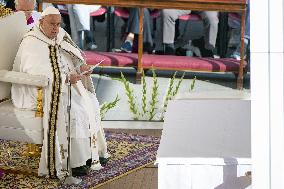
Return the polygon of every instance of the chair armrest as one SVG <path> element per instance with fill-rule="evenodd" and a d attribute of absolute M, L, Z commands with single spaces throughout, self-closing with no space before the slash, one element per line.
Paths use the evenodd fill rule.
<path fill-rule="evenodd" d="M 40 87 L 46 87 L 48 84 L 49 80 L 46 76 L 38 75 L 33 75 L 21 72 L 12 71 L 4 70 L 0 70 L 0 81 L 4 82 L 8 82 L 18 84 L 30 85 Z"/>

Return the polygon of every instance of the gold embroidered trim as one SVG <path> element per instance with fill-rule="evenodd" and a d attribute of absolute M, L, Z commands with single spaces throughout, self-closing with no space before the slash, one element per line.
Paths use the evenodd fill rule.
<path fill-rule="evenodd" d="M 35 117 L 43 117 L 44 112 L 43 111 L 43 91 L 42 87 L 38 87 L 37 92 L 38 90 L 37 103 L 37 109 L 36 107 Z"/>
<path fill-rule="evenodd" d="M 94 148 L 96 148 L 97 138 L 96 140 L 95 135 L 93 135 L 92 144 L 93 142 Z"/>
<path fill-rule="evenodd" d="M 22 40 L 28 37 L 33 37 L 47 44 L 50 44 L 48 43 L 47 42 L 32 34 L 28 34 L 24 36 Z"/>
<path fill-rule="evenodd" d="M 65 41 L 74 47 L 79 49 L 79 48 L 66 34 L 63 38 L 64 42 Z"/>
<path fill-rule="evenodd" d="M 55 162 L 55 140 L 56 140 L 55 136 L 57 124 L 58 114 L 59 104 L 61 89 L 61 76 L 58 63 L 56 46 L 49 45 L 48 47 L 50 52 L 50 58 L 53 74 L 53 81 L 52 86 L 51 101 L 50 105 L 51 109 L 50 108 L 49 123 L 48 144 L 48 162 L 49 176 L 52 178 L 57 178 Z"/>
<path fill-rule="evenodd" d="M 66 34 L 63 38 L 64 41 L 68 43 L 72 46 L 77 49 L 83 54 L 85 53 L 83 52 L 82 51 L 67 35 Z M 72 52 L 67 50 L 63 48 L 62 49 L 74 58 L 78 59 L 81 63 L 84 63 L 84 61 L 83 61 Z"/>
<path fill-rule="evenodd" d="M 33 157 L 40 157 L 40 155 L 42 147 L 39 145 L 31 143 L 27 143 L 29 144 L 26 144 L 26 150 L 24 151 L 22 155 L 24 156 Z"/>
<path fill-rule="evenodd" d="M 6 8 L 2 5 L 0 5 L 0 18 L 3 18 L 13 14 L 14 12 L 13 13 L 12 9 L 8 8 Z"/>
<path fill-rule="evenodd" d="M 65 159 L 65 153 L 67 153 L 67 149 L 64 149 L 64 145 L 62 144 L 60 144 L 60 150 L 61 158 L 64 159 Z"/>

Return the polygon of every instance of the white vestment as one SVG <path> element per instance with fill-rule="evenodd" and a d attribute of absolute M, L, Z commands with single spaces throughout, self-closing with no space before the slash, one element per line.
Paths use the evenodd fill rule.
<path fill-rule="evenodd" d="M 44 114 L 43 118 L 44 136 L 39 171 L 39 175 L 47 175 L 60 178 L 65 174 L 68 144 L 67 139 L 68 117 L 67 111 L 68 99 L 68 85 L 66 82 L 66 76 L 71 73 L 80 72 L 79 67 L 85 62 L 80 50 L 76 46 L 67 33 L 61 28 L 56 39 L 52 40 L 48 38 L 42 33 L 37 25 L 29 32 L 24 36 L 15 59 L 13 70 L 36 75 L 43 75 L 49 77 L 49 85 L 43 89 L 43 106 Z M 107 150 L 107 146 L 103 130 L 101 126 L 101 120 L 99 107 L 99 103 L 95 95 L 93 84 L 90 77 L 83 76 L 82 80 L 71 86 L 71 128 L 71 168 L 83 166 L 90 157 L 95 162 L 99 162 L 99 157 L 108 157 Z M 13 84 L 12 87 L 12 99 L 15 106 L 22 109 L 36 109 L 37 97 L 37 87 Z"/>
<path fill-rule="evenodd" d="M 28 30 L 32 29 L 35 25 L 37 25 L 41 17 L 41 14 L 39 12 L 35 11 L 33 11 L 31 16 L 33 20 L 33 22 L 31 23 L 27 23 L 28 27 Z"/>
<path fill-rule="evenodd" d="M 102 6 L 100 5 L 89 5 L 79 4 L 75 4 L 73 5 L 67 5 L 70 21 L 71 35 L 73 40 L 78 44 L 78 31 L 90 31 L 90 13 L 91 13 L 97 10 Z"/>

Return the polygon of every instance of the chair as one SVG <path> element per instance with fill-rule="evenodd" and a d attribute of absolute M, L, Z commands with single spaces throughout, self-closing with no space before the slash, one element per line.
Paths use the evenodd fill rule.
<path fill-rule="evenodd" d="M 6 48 L 1 48 L 0 55 L 0 139 L 8 140 L 12 140 L 29 143 L 28 151 L 23 154 L 30 156 L 35 155 L 39 155 L 39 150 L 35 144 L 43 144 L 43 138 L 42 115 L 41 99 L 42 91 L 48 84 L 48 77 L 32 75 L 13 71 L 11 71 L 18 48 L 23 36 L 27 31 L 26 21 L 24 13 L 18 12 L 0 19 L 1 35 L 6 36 L 0 38 L 0 46 Z M 38 102 L 38 109 L 34 111 L 23 110 L 15 108 L 12 102 L 10 93 L 11 89 L 11 83 L 30 85 L 37 86 L 39 91 Z M 0 167 L 2 170 L 9 170 L 9 167 Z M 27 170 L 17 170 L 20 172 L 30 172 Z M 34 174 L 37 174 L 37 171 L 33 171 Z M 14 169 L 9 171 L 15 171 Z"/>
<path fill-rule="evenodd" d="M 235 22 L 239 22 L 238 23 L 240 26 L 241 19 L 241 15 L 237 13 L 229 13 L 228 15 L 228 19 L 230 19 Z"/>
<path fill-rule="evenodd" d="M 124 8 L 116 7 L 114 10 L 114 14 L 119 17 L 124 19 L 128 19 L 129 15 L 129 11 L 128 10 Z"/>
<path fill-rule="evenodd" d="M 124 19 L 128 19 L 129 15 L 129 11 L 127 9 L 118 7 L 116 9 L 115 7 L 114 13 L 115 15 Z M 151 11 L 150 10 L 150 14 L 151 18 L 155 19 L 160 16 L 160 11 L 159 9 L 155 9 Z"/>

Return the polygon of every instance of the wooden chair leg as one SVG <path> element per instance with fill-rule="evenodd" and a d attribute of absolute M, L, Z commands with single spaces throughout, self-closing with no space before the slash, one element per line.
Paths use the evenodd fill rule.
<path fill-rule="evenodd" d="M 136 76 L 136 84 L 141 84 L 142 72 L 139 72 L 137 69 Z"/>

